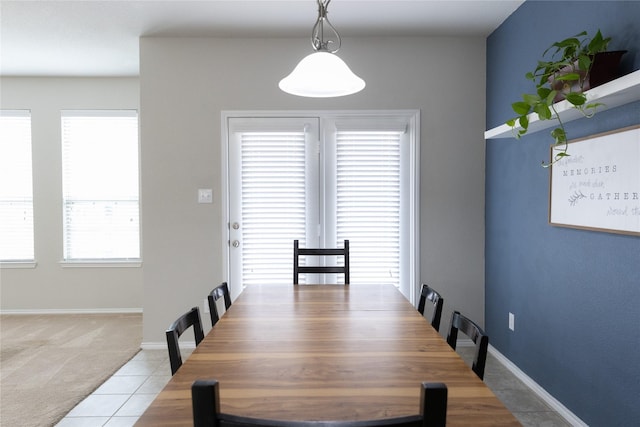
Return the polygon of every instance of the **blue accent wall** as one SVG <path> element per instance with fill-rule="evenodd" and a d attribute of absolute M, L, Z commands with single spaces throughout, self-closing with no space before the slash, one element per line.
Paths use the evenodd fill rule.
<path fill-rule="evenodd" d="M 640 237 L 551 226 L 548 222 L 549 170 L 539 166 L 542 160 L 548 161 L 551 138 L 548 131 L 540 131 L 517 140 L 512 138 L 488 140 L 486 146 L 486 312 L 485 325 L 493 346 L 576 415 L 591 426 L 640 426 Z M 495 127 L 515 115 L 509 106 L 524 93 L 533 91 L 533 84 L 524 78 L 550 44 L 585 30 L 594 35 L 599 28 L 605 36 L 611 36 L 610 50 L 627 49 L 620 68 L 623 74 L 640 69 L 640 1 L 534 1 L 528 0 L 487 38 L 487 128 Z M 593 119 L 580 119 L 567 124 L 569 140 L 640 123 L 640 101 L 598 113 Z M 515 332 L 508 329 L 508 312 L 515 313 Z"/>

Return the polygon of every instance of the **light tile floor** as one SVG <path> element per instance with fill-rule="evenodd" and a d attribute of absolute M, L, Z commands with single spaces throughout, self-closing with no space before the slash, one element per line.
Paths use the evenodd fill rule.
<path fill-rule="evenodd" d="M 157 395 L 164 387 L 171 377 L 170 367 L 166 350 L 142 350 L 89 396 L 69 412 L 55 427 L 124 427 L 133 426 L 138 419 Z M 183 357 L 187 357 L 189 350 L 185 350 Z"/>
<path fill-rule="evenodd" d="M 168 358 L 166 350 L 142 350 L 93 393 L 75 407 L 55 427 L 127 427 L 132 426 L 162 389 L 171 377 Z M 488 386 L 525 427 L 570 427 L 569 423 L 550 407 L 500 362 L 489 353 L 484 380 Z M 469 365 L 473 356 L 471 347 L 459 347 L 457 350 Z M 184 353 L 183 360 L 188 355 Z"/>

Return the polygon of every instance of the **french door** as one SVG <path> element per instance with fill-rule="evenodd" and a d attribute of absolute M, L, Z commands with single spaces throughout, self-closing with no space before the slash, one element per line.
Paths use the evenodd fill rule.
<path fill-rule="evenodd" d="M 346 238 L 350 241 L 351 284 L 368 283 L 390 283 L 400 288 L 410 299 L 416 275 L 415 263 L 417 249 L 416 228 L 417 145 L 415 140 L 416 112 L 394 114 L 323 114 L 301 117 L 225 117 L 227 143 L 228 265 L 228 278 L 233 295 L 237 295 L 245 285 L 275 283 L 291 283 L 293 273 L 293 239 L 299 239 L 301 247 L 339 247 Z M 301 283 L 341 283 L 341 275 L 301 275 Z"/>

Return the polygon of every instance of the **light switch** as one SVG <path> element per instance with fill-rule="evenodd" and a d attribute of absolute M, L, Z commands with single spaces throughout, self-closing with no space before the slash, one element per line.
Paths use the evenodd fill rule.
<path fill-rule="evenodd" d="M 198 192 L 198 203 L 213 203 L 213 193 L 212 189 L 199 189 Z"/>

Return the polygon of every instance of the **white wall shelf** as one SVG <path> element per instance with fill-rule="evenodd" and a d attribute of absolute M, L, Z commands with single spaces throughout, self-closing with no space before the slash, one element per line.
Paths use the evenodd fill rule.
<path fill-rule="evenodd" d="M 620 106 L 636 101 L 640 100 L 640 69 L 605 84 L 604 84 L 584 92 L 587 96 L 587 103 L 599 102 L 606 105 L 597 107 L 597 112 Z M 566 123 L 584 117 L 582 113 L 574 108 L 571 104 L 564 100 L 555 104 L 555 107 L 563 122 Z M 507 138 L 514 137 L 514 131 L 521 129 L 518 125 L 514 130 L 509 126 L 505 124 L 485 131 L 485 139 L 502 138 Z M 530 121 L 529 124 L 528 134 L 549 128 L 557 125 L 557 121 L 553 119 L 549 120 L 539 120 L 537 114 L 533 113 L 528 116 Z"/>

